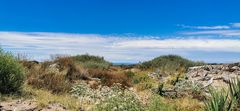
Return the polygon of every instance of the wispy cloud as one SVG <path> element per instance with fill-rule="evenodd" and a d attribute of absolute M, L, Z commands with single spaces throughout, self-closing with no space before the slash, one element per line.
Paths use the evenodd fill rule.
<path fill-rule="evenodd" d="M 177 25 L 183 28 L 197 29 L 210 30 L 223 29 L 229 29 L 232 27 L 225 25 L 211 26 L 195 26 L 181 25 Z"/>
<path fill-rule="evenodd" d="M 232 27 L 240 28 L 240 23 L 231 23 Z"/>
<path fill-rule="evenodd" d="M 10 32 L 0 32 L 0 43 L 4 49 L 18 53 L 26 53 L 32 55 L 36 59 L 45 59 L 51 54 L 68 54 L 72 55 L 81 54 L 87 53 L 102 56 L 104 56 L 107 60 L 115 62 L 135 62 L 147 60 L 151 59 L 154 57 L 165 54 L 178 54 L 186 57 L 191 56 L 194 60 L 194 57 L 192 57 L 196 51 L 205 53 L 209 52 L 235 53 L 240 54 L 240 40 L 224 39 L 219 40 L 217 39 L 195 39 L 191 38 L 187 39 L 177 37 L 169 39 L 160 39 L 163 37 L 143 36 L 133 36 L 113 35 L 115 36 L 109 35 L 87 34 L 78 34 L 56 33 L 32 33 Z"/>
<path fill-rule="evenodd" d="M 207 30 L 205 31 L 191 31 L 183 32 L 180 34 L 191 35 L 214 35 L 229 36 L 240 36 L 240 30 Z"/>

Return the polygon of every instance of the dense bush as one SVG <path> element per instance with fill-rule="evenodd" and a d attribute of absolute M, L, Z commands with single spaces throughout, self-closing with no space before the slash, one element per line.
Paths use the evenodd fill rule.
<path fill-rule="evenodd" d="M 162 56 L 155 58 L 154 59 L 150 61 L 144 62 L 138 66 L 142 69 L 156 69 L 156 68 L 161 70 L 162 72 L 167 73 L 173 73 L 178 71 L 182 71 L 182 72 L 186 71 L 188 67 L 199 65 L 200 65 L 204 64 L 201 62 L 194 62 L 181 57 L 182 56 L 172 55 L 168 55 L 166 56 Z"/>
<path fill-rule="evenodd" d="M 24 81 L 24 72 L 22 67 L 14 57 L 12 54 L 4 52 L 4 51 L 0 49 L 0 92 L 3 93 L 11 93 L 19 91 Z"/>

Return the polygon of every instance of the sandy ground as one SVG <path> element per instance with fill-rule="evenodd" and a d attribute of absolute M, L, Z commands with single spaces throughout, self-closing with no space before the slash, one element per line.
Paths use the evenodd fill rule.
<path fill-rule="evenodd" d="M 11 100 L 9 101 L 1 101 L 0 104 L 0 111 L 69 111 L 66 108 L 59 104 L 49 104 L 47 107 L 43 108 L 38 108 L 36 102 L 32 100 Z"/>

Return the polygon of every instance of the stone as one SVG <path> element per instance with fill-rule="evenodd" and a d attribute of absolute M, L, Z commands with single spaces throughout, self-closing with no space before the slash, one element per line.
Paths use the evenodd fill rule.
<path fill-rule="evenodd" d="M 197 82 L 203 85 L 204 86 L 209 87 L 207 86 L 220 87 L 224 87 L 228 84 L 229 80 L 239 78 L 240 76 L 240 63 L 234 63 L 232 64 L 213 65 L 208 65 L 200 66 L 190 67 L 186 75 L 190 81 Z"/>

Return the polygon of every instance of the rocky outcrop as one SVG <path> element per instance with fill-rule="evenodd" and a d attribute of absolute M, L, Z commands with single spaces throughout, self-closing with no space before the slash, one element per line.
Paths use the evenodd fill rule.
<path fill-rule="evenodd" d="M 239 78 L 240 76 L 240 63 L 235 63 L 233 64 L 212 65 L 206 65 L 202 66 L 190 67 L 187 73 L 187 77 L 190 81 L 199 83 L 203 85 L 205 87 L 211 86 L 218 87 L 227 87 L 227 83 L 232 79 Z"/>

